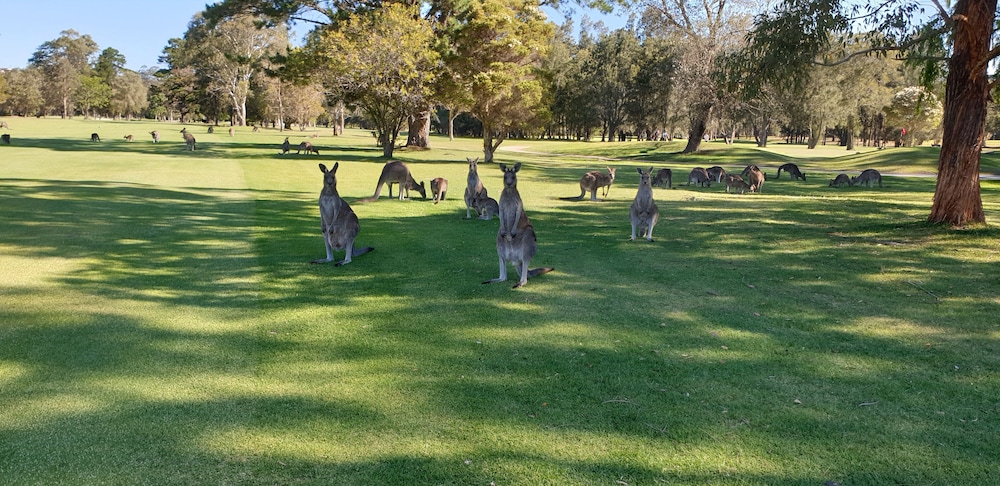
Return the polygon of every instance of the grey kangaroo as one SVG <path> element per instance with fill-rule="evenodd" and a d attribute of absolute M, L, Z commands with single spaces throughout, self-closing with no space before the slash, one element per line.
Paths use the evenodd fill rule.
<path fill-rule="evenodd" d="M 196 139 L 191 133 L 187 132 L 186 128 L 182 128 L 181 132 L 185 141 L 186 147 L 187 145 L 188 150 L 193 151 L 196 149 Z"/>
<path fill-rule="evenodd" d="M 357 216 L 346 201 L 341 198 L 337 190 L 336 172 L 339 166 L 339 161 L 329 171 L 323 163 L 318 166 L 324 174 L 323 188 L 320 194 L 319 203 L 322 230 L 326 251 L 326 258 L 312 261 L 313 264 L 334 262 L 333 250 L 345 251 L 345 259 L 334 264 L 340 266 L 351 262 L 352 258 L 372 251 L 373 247 L 354 248 L 355 239 L 360 230 L 360 225 Z"/>
<path fill-rule="evenodd" d="M 690 171 L 687 183 L 689 187 L 693 182 L 697 185 L 701 186 L 710 187 L 711 183 L 711 179 L 705 169 L 700 167 L 696 167 Z"/>
<path fill-rule="evenodd" d="M 634 241 L 637 235 L 637 230 L 644 235 L 648 241 L 653 241 L 653 229 L 658 220 L 658 208 L 653 199 L 653 195 L 650 176 L 654 168 L 650 167 L 648 171 L 636 168 L 640 176 L 640 181 L 637 193 L 630 209 L 630 219 L 632 231 L 631 240 Z"/>
<path fill-rule="evenodd" d="M 706 172 L 711 180 L 717 183 L 722 183 L 723 178 L 726 176 L 726 171 L 720 166 L 714 166 L 707 169 Z"/>
<path fill-rule="evenodd" d="M 727 193 L 733 192 L 741 194 L 745 193 L 749 188 L 749 187 L 740 175 L 730 174 L 725 177 L 726 189 Z"/>
<path fill-rule="evenodd" d="M 783 169 L 789 174 L 791 180 L 796 180 L 800 179 L 806 182 L 806 177 L 804 173 L 801 172 L 796 164 L 792 163 L 787 163 L 778 167 L 777 172 L 776 179 L 780 179 L 780 175 Z"/>
<path fill-rule="evenodd" d="M 849 186 L 853 186 L 853 182 L 846 173 L 839 174 L 833 179 L 829 181 L 829 187 L 833 187 L 835 186 L 839 187 L 843 187 L 845 184 Z"/>
<path fill-rule="evenodd" d="M 430 182 L 432 193 L 434 197 L 434 204 L 438 204 L 440 201 L 445 199 L 448 186 L 448 181 L 444 178 L 439 177 L 431 180 Z"/>
<path fill-rule="evenodd" d="M 658 171 L 655 177 L 652 182 L 652 186 L 663 186 L 665 183 L 667 188 L 672 188 L 672 173 L 671 169 L 667 168 L 663 168 Z"/>
<path fill-rule="evenodd" d="M 478 158 L 474 159 L 468 158 L 469 168 L 467 179 L 467 188 L 465 189 L 464 198 L 467 208 L 467 214 L 466 219 L 471 219 L 471 210 L 476 207 L 477 201 L 487 198 L 487 190 L 483 185 L 477 170 Z M 481 210 L 477 209 L 477 213 L 481 215 Z"/>
<path fill-rule="evenodd" d="M 158 143 L 160 136 L 159 132 L 156 130 L 154 130 L 150 132 L 151 137 L 152 135 L 153 141 L 154 143 Z"/>
<path fill-rule="evenodd" d="M 483 220 L 490 220 L 499 213 L 499 207 L 498 203 L 495 199 L 488 197 L 484 197 L 474 201 L 474 206 L 478 214 L 479 214 L 478 219 Z"/>
<path fill-rule="evenodd" d="M 281 146 L 281 154 L 283 155 L 288 154 L 290 150 L 290 146 L 289 137 L 285 137 L 284 141 Z"/>
<path fill-rule="evenodd" d="M 517 188 L 516 174 L 522 165 L 518 163 L 510 169 L 504 164 L 498 165 L 504 173 L 504 186 L 499 203 L 499 212 L 500 224 L 496 240 L 500 274 L 497 278 L 485 281 L 485 284 L 507 281 L 507 262 L 513 264 L 518 269 L 520 280 L 511 288 L 518 288 L 526 284 L 528 278 L 550 272 L 554 269 L 550 267 L 538 268 L 529 270 L 529 264 L 537 249 L 536 235 L 532 226 L 524 211 L 523 204 Z"/>
<path fill-rule="evenodd" d="M 851 179 L 854 185 L 867 185 L 868 187 L 872 187 L 874 182 L 877 182 L 879 187 L 882 187 L 882 177 L 879 171 L 872 169 L 863 170 L 860 175 Z"/>
<path fill-rule="evenodd" d="M 764 174 L 755 164 L 748 165 L 741 174 L 749 179 L 748 183 L 750 192 L 757 192 L 759 193 L 766 178 Z"/>
<path fill-rule="evenodd" d="M 133 142 L 134 140 L 134 136 L 130 134 L 123 137 L 128 142 Z"/>
<path fill-rule="evenodd" d="M 312 143 L 307 141 L 302 141 L 298 147 L 297 154 L 301 154 L 304 150 L 307 155 L 311 153 L 316 153 L 314 154 L 319 155 L 319 151 Z"/>
<path fill-rule="evenodd" d="M 92 133 L 91 136 L 90 140 L 93 142 L 100 142 L 101 140 L 98 134 L 96 133 Z"/>
<path fill-rule="evenodd" d="M 422 198 L 427 199 L 423 180 L 417 185 L 407 166 L 403 162 L 397 161 L 392 161 L 385 164 L 382 170 L 374 195 L 361 201 L 366 202 L 370 202 L 378 199 L 383 185 L 387 183 L 389 192 L 389 198 L 392 199 L 392 184 L 400 184 L 398 199 L 403 200 L 405 190 L 407 199 L 409 196 L 409 190 L 413 189 L 420 193 Z"/>
<path fill-rule="evenodd" d="M 616 168 L 607 167 L 608 173 L 606 174 L 599 171 L 590 171 L 583 175 L 580 181 L 581 194 L 576 197 L 565 197 L 560 199 L 567 200 L 582 200 L 588 190 L 591 194 L 590 201 L 597 201 L 596 194 L 599 189 L 604 188 L 603 197 L 606 198 L 615 177 Z"/>

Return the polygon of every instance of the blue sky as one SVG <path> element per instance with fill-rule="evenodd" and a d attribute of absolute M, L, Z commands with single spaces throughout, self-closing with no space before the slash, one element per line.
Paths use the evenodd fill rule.
<path fill-rule="evenodd" d="M 209 0 L 3 0 L 0 13 L 0 68 L 21 68 L 26 66 L 30 57 L 41 44 L 59 37 L 60 32 L 71 29 L 90 36 L 101 48 L 114 47 L 126 57 L 126 67 L 134 70 L 157 64 L 157 59 L 169 38 L 182 37 L 194 13 L 204 10 L 206 3 L 215 3 Z M 604 18 L 610 28 L 621 27 L 625 22 L 616 18 Z M 561 23 L 562 16 L 555 13 L 553 20 Z M 603 18 L 599 14 L 589 11 L 591 18 Z M 581 18 L 585 13 L 577 12 Z"/>

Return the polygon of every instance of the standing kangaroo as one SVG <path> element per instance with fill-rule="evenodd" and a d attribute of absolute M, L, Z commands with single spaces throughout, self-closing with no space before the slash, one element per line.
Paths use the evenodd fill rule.
<path fill-rule="evenodd" d="M 326 250 L 326 258 L 312 261 L 313 264 L 334 262 L 333 250 L 345 251 L 345 259 L 334 264 L 340 266 L 351 262 L 352 258 L 372 251 L 373 247 L 354 248 L 355 239 L 360 230 L 360 225 L 357 216 L 346 201 L 340 197 L 337 188 L 336 172 L 339 166 L 338 161 L 329 172 L 324 164 L 319 164 L 320 169 L 324 174 L 324 185 L 319 198 L 322 231 Z"/>
<path fill-rule="evenodd" d="M 154 143 L 158 143 L 160 136 L 159 132 L 156 130 L 154 130 L 150 132 L 151 137 L 152 135 L 153 141 Z"/>
<path fill-rule="evenodd" d="M 383 184 L 388 184 L 389 196 L 391 200 L 392 196 L 392 185 L 397 183 L 400 185 L 399 189 L 398 200 L 404 200 L 404 190 L 408 199 L 409 197 L 409 190 L 413 189 L 420 193 L 422 198 L 427 199 L 423 180 L 418 185 L 413 178 L 407 166 L 403 162 L 397 161 L 392 161 L 385 164 L 382 170 L 374 195 L 361 201 L 366 202 L 376 201 L 379 197 Z"/>
<path fill-rule="evenodd" d="M 522 165 L 518 163 L 510 169 L 504 164 L 498 165 L 504 174 L 504 186 L 499 203 L 499 212 L 500 224 L 496 240 L 500 274 L 497 278 L 485 281 L 485 284 L 507 281 L 507 262 L 513 264 L 518 269 L 520 280 L 511 288 L 518 288 L 526 284 L 528 278 L 553 271 L 551 267 L 538 268 L 529 270 L 529 264 L 537 249 L 536 235 L 530 222 L 524 211 L 523 204 L 517 188 L 516 174 Z"/>
<path fill-rule="evenodd" d="M 606 198 L 610 188 L 615 178 L 616 168 L 607 167 L 608 173 L 606 174 L 599 171 L 591 171 L 584 174 L 581 178 L 580 182 L 581 194 L 576 197 L 565 197 L 559 199 L 568 200 L 582 200 L 588 190 L 591 192 L 590 201 L 597 201 L 596 194 L 599 189 L 604 188 L 603 197 Z"/>
<path fill-rule="evenodd" d="M 431 180 L 430 182 L 432 193 L 434 197 L 434 204 L 438 204 L 440 201 L 445 199 L 448 186 L 448 181 L 444 178 L 439 177 Z"/>
<path fill-rule="evenodd" d="M 792 163 L 787 163 L 778 167 L 777 172 L 776 179 L 780 179 L 780 175 L 783 169 L 789 174 L 791 180 L 796 180 L 800 179 L 804 181 L 806 180 L 805 174 L 801 172 L 796 164 Z"/>
<path fill-rule="evenodd" d="M 648 171 L 637 170 L 640 175 L 640 181 L 637 193 L 630 209 L 630 219 L 632 231 L 631 238 L 632 242 L 636 239 L 637 231 L 644 234 L 645 238 L 649 241 L 653 242 L 653 229 L 658 220 L 658 208 L 653 199 L 653 195 L 650 176 L 654 168 L 650 167 Z"/>
<path fill-rule="evenodd" d="M 467 208 L 467 214 L 466 219 L 471 219 L 471 210 L 475 207 L 478 200 L 487 198 L 487 190 L 483 185 L 477 171 L 478 158 L 475 159 L 467 158 L 469 165 L 469 170 L 467 178 L 467 188 L 465 189 L 464 198 Z M 477 212 L 481 215 L 481 211 L 477 208 Z"/>
<path fill-rule="evenodd" d="M 196 139 L 191 133 L 187 132 L 186 128 L 183 128 L 181 131 L 187 147 L 189 151 L 194 151 L 196 147 Z"/>
<path fill-rule="evenodd" d="M 672 173 L 671 169 L 667 168 L 663 168 L 658 171 L 655 177 L 652 182 L 652 186 L 663 186 L 665 183 L 667 188 L 672 188 Z"/>
<path fill-rule="evenodd" d="M 290 150 L 290 146 L 289 137 L 285 137 L 284 141 L 281 145 L 281 154 L 283 155 L 288 154 Z"/>
<path fill-rule="evenodd" d="M 882 187 L 882 177 L 879 171 L 872 169 L 863 170 L 859 176 L 850 178 L 854 185 L 862 186 L 860 185 L 866 184 L 869 188 L 872 187 L 874 182 L 877 182 L 879 187 Z"/>

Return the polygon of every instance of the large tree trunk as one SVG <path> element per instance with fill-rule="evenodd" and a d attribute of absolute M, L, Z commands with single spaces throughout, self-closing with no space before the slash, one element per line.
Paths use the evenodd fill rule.
<path fill-rule="evenodd" d="M 985 123 L 989 98 L 989 82 L 987 76 L 987 61 L 997 0 L 959 0 L 955 5 L 954 15 L 955 21 L 953 52 L 949 62 L 944 110 L 942 146 L 939 158 L 937 183 L 929 221 L 933 223 L 947 223 L 956 226 L 985 222 L 980 189 L 980 154 L 985 142 Z"/>
<path fill-rule="evenodd" d="M 431 110 L 428 108 L 423 110 L 415 111 L 410 117 L 408 127 L 408 134 L 406 146 L 411 147 L 426 148 L 430 148 L 429 137 Z"/>
<path fill-rule="evenodd" d="M 712 109 L 712 104 L 699 104 L 691 107 L 692 111 L 690 122 L 689 135 L 686 146 L 682 153 L 693 153 L 698 151 L 701 143 L 706 132 Z"/>
<path fill-rule="evenodd" d="M 855 121 L 856 115 L 852 113 L 848 115 L 845 139 L 846 150 L 851 151 L 855 150 L 855 130 L 856 132 Z"/>

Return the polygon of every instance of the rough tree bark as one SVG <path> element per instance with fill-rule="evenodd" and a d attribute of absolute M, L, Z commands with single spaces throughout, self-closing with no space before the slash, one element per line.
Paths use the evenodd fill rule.
<path fill-rule="evenodd" d="M 955 24 L 952 56 L 949 60 L 944 109 L 942 146 L 939 158 L 937 183 L 929 221 L 933 223 L 945 223 L 958 226 L 985 222 L 980 187 L 980 156 L 985 140 L 985 123 L 990 89 L 987 68 L 992 30 L 998 0 L 959 0 L 955 5 L 953 17 Z"/>
<path fill-rule="evenodd" d="M 689 134 L 686 146 L 682 153 L 693 153 L 698 151 L 707 129 L 708 122 L 710 118 L 713 106 L 712 104 L 702 103 L 691 107 L 692 111 L 690 123 Z"/>

